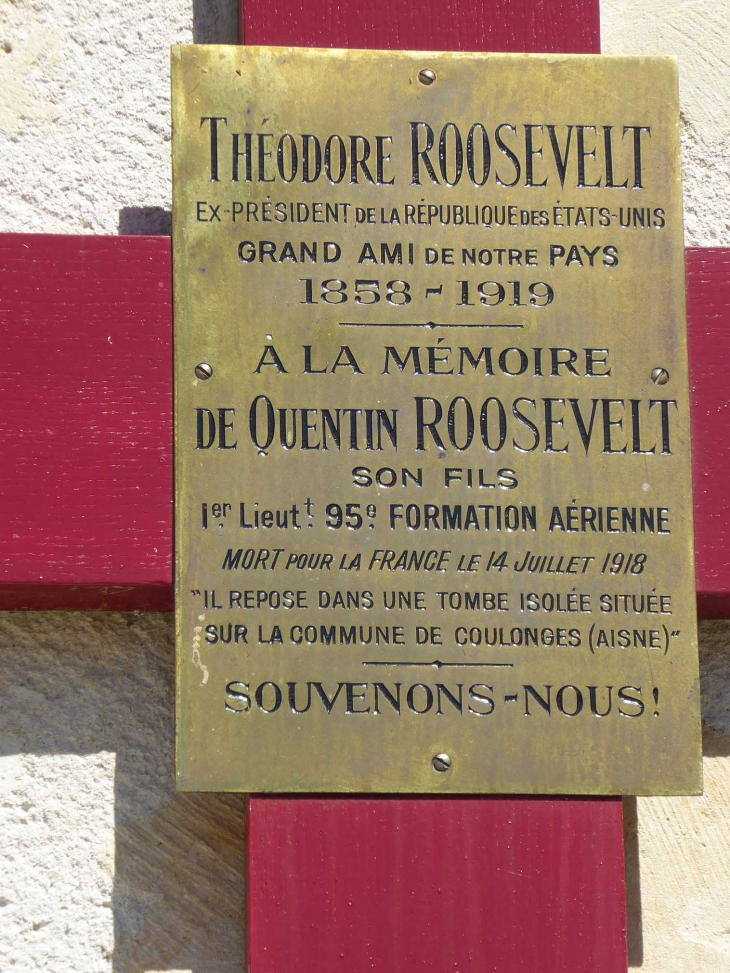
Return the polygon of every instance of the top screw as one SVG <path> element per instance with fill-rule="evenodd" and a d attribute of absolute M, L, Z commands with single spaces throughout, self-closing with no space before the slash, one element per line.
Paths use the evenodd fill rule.
<path fill-rule="evenodd" d="M 436 79 L 436 75 L 434 71 L 430 69 L 421 69 L 418 74 L 418 79 L 421 84 L 428 86 L 433 84 Z"/>
<path fill-rule="evenodd" d="M 206 380 L 212 377 L 213 373 L 212 367 L 206 363 L 199 363 L 194 370 L 196 377 L 201 380 Z"/>
<path fill-rule="evenodd" d="M 664 385 L 668 383 L 670 377 L 668 372 L 665 368 L 657 367 L 651 371 L 650 376 L 652 382 L 657 385 Z"/>
<path fill-rule="evenodd" d="M 447 771 L 451 768 L 451 759 L 449 755 L 444 753 L 440 753 L 433 757 L 432 762 L 432 766 L 434 770 L 440 773 L 443 773 Z"/>

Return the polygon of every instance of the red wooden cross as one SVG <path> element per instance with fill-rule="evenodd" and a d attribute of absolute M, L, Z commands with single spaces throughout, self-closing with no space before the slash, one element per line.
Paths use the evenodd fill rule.
<path fill-rule="evenodd" d="M 250 965 L 253 973 L 368 973 L 497 971 L 501 973 L 626 973 L 621 801 L 613 799 L 457 798 L 251 798 L 249 844 Z M 171 318 L 170 247 L 168 238 L 110 237 L 0 236 L 0 319 L 5 351 L 0 389 L 0 416 L 5 458 L 1 524 L 0 608 L 172 609 Z M 398 0 L 353 0 L 349 3 L 247 0 L 241 21 L 246 43 L 383 48 L 598 52 L 598 9 L 596 0 L 549 0 L 491 5 L 481 0 Z M 730 616 L 730 518 L 725 487 L 730 469 L 723 362 L 730 362 L 730 251 L 689 249 L 687 256 L 693 415 L 698 603 L 703 616 Z"/>

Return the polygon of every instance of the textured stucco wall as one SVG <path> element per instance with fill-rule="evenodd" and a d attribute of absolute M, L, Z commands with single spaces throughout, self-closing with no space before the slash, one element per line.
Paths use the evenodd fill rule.
<path fill-rule="evenodd" d="M 0 232 L 109 233 L 170 232 L 170 195 L 169 45 L 196 42 L 236 43 L 236 0 L 117 0 L 101 5 L 88 0 L 2 0 L 0 7 L 0 111 Z"/>
<path fill-rule="evenodd" d="M 0 836 L 0 970 L 27 973 L 242 973 L 245 969 L 244 920 L 245 830 L 244 799 L 241 795 L 175 794 L 173 770 L 174 694 L 174 645 L 171 615 L 52 613 L 30 614 L 0 613 Z"/>
<path fill-rule="evenodd" d="M 245 968 L 243 926 L 243 804 L 240 796 L 174 795 L 172 774 L 173 674 L 172 627 L 169 616 L 40 614 L 0 616 L 0 970 L 60 973 L 241 973 Z M 166 232 L 169 228 L 168 49 L 175 42 L 232 42 L 236 36 L 234 0 L 126 0 L 98 6 L 89 0 L 1 0 L 0 9 L 0 232 Z M 627 801 L 627 861 L 631 963 L 646 973 L 730 973 L 730 623 L 704 624 L 701 635 L 706 795 L 699 798 Z M 729 0 L 602 0 L 602 28 L 606 53 L 673 53 L 680 61 L 688 244 L 730 246 L 730 194 L 728 161 L 730 62 L 725 40 Z"/>
<path fill-rule="evenodd" d="M 704 796 L 687 798 L 644 798 L 625 801 L 629 956 L 631 967 L 640 967 L 642 973 L 728 973 L 730 969 L 730 621 L 700 623 L 701 688 L 702 692 Z"/>
<path fill-rule="evenodd" d="M 730 158 L 727 151 L 730 140 L 730 50 L 727 43 L 730 3 L 726 0 L 601 0 L 602 51 L 607 54 L 672 55 L 678 58 L 682 128 L 683 180 L 685 207 L 685 235 L 687 246 L 730 246 Z"/>

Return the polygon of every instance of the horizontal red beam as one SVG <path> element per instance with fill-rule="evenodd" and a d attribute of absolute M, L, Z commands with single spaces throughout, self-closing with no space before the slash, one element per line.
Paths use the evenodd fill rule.
<path fill-rule="evenodd" d="M 4 458 L 0 499 L 0 607 L 26 609 L 87 608 L 171 610 L 172 602 L 172 388 L 171 252 L 169 238 L 26 235 L 0 235 L 0 344 L 4 348 L 0 387 L 0 430 Z"/>
<path fill-rule="evenodd" d="M 0 340 L 4 349 L 0 388 L 0 428 L 4 459 L 0 500 L 0 609 L 172 609 L 171 263 L 169 238 L 0 235 Z M 730 444 L 727 370 L 730 366 L 730 249 L 689 249 L 687 255 L 698 601 L 703 617 L 730 617 Z"/>
<path fill-rule="evenodd" d="M 249 968 L 254 973 L 445 973 L 626 973 L 621 801 L 617 799 L 425 798 L 255 798 L 249 802 Z"/>

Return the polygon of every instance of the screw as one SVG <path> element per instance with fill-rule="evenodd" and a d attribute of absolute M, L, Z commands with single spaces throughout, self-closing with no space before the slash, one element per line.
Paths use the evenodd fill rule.
<path fill-rule="evenodd" d="M 194 369 L 196 377 L 201 380 L 206 380 L 212 377 L 213 373 L 212 367 L 206 363 L 199 363 Z"/>
<path fill-rule="evenodd" d="M 670 377 L 668 371 L 662 367 L 656 367 L 651 371 L 650 376 L 653 383 L 660 386 L 668 383 Z"/>
<path fill-rule="evenodd" d="M 449 755 L 444 753 L 440 753 L 433 757 L 432 762 L 432 766 L 434 770 L 440 773 L 446 773 L 451 767 L 451 759 Z"/>
<path fill-rule="evenodd" d="M 434 83 L 436 79 L 436 75 L 434 71 L 430 69 L 421 69 L 418 75 L 418 79 L 420 83 L 426 86 L 430 86 Z"/>

